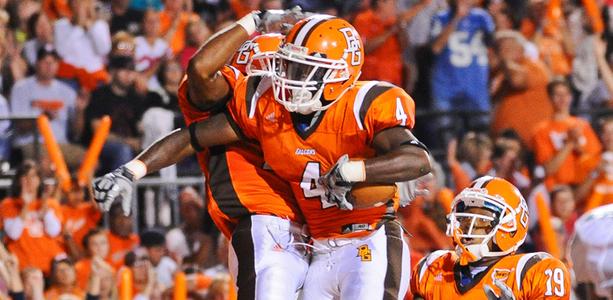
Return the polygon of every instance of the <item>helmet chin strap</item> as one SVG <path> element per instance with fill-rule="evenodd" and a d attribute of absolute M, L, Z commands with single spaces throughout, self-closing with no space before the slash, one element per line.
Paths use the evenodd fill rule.
<path fill-rule="evenodd" d="M 456 245 L 457 245 L 456 249 L 456 253 L 459 255 L 460 259 L 460 265 L 464 266 L 471 262 L 477 261 L 481 257 L 477 257 L 473 252 L 469 250 L 471 246 L 465 246 L 463 245 L 457 235 L 461 232 L 459 228 L 457 229 L 456 230 L 456 234 L 453 234 L 453 239 Z M 471 245 L 474 246 L 478 246 L 476 245 Z"/>
<path fill-rule="evenodd" d="M 291 99 L 291 103 L 288 105 L 292 107 L 290 109 L 288 106 L 288 110 L 301 114 L 306 115 L 313 113 L 313 112 L 321 110 L 322 106 L 322 103 L 320 99 L 323 89 L 320 88 L 314 95 L 311 91 L 304 89 L 296 91 L 292 91 Z M 311 103 L 311 105 L 303 105 L 306 103 Z M 318 99 L 314 101 L 313 99 Z"/>

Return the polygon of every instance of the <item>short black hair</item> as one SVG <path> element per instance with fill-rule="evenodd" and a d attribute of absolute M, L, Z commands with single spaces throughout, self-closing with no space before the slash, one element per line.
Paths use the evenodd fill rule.
<path fill-rule="evenodd" d="M 144 248 L 149 248 L 157 246 L 164 246 L 165 244 L 165 236 L 163 232 L 159 230 L 155 229 L 151 229 L 144 232 L 140 235 L 141 246 L 146 247 Z"/>
<path fill-rule="evenodd" d="M 89 240 L 94 236 L 100 234 L 104 232 L 102 228 L 96 227 L 91 229 L 84 235 L 84 236 L 82 240 L 82 245 L 84 249 L 89 249 L 88 244 L 89 246 Z"/>
<path fill-rule="evenodd" d="M 564 86 L 567 87 L 572 93 L 572 88 L 569 82 L 565 78 L 561 77 L 556 77 L 547 84 L 547 92 L 549 97 L 551 98 L 556 87 L 560 86 Z"/>

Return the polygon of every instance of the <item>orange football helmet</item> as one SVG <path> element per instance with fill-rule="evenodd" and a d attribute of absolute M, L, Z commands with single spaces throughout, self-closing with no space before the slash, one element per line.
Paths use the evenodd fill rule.
<path fill-rule="evenodd" d="M 251 75 L 262 75 L 269 74 L 272 70 L 272 61 L 274 57 L 274 53 L 279 49 L 284 37 L 282 34 L 274 33 L 270 33 L 257 36 L 252 39 L 247 41 L 241 45 L 232 58 L 230 64 L 244 74 Z"/>
<path fill-rule="evenodd" d="M 327 15 L 315 15 L 297 22 L 288 33 L 284 42 L 275 56 L 273 68 L 273 88 L 275 99 L 282 104 L 291 112 L 306 114 L 316 111 L 327 109 L 347 91 L 359 77 L 364 60 L 364 51 L 361 39 L 354 27 L 345 20 Z"/>
<path fill-rule="evenodd" d="M 505 179 L 488 176 L 484 176 L 473 181 L 470 187 L 466 188 L 456 196 L 452 204 L 451 212 L 448 217 L 447 235 L 452 237 L 456 245 L 456 251 L 460 257 L 460 264 L 466 264 L 487 257 L 503 256 L 515 252 L 523 243 L 527 235 L 528 227 L 528 208 L 525 200 L 517 188 Z M 473 209 L 472 212 L 468 212 L 471 208 L 477 208 L 491 212 L 491 214 L 478 213 Z M 481 239 L 481 242 L 465 244 L 466 239 Z M 476 234 L 477 228 L 489 228 Z"/>

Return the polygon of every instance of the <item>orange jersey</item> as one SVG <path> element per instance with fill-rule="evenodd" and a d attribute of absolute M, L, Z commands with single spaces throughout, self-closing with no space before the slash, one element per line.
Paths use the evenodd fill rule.
<path fill-rule="evenodd" d="M 84 202 L 76 206 L 78 207 L 71 207 L 66 205 L 62 205 L 63 225 L 64 231 L 71 233 L 74 240 L 79 247 L 82 247 L 82 242 L 83 238 L 88 231 L 96 227 L 101 217 L 101 213 L 95 206 L 93 203 Z"/>
<path fill-rule="evenodd" d="M 239 81 L 235 90 L 234 100 L 230 102 L 228 110 L 236 124 L 246 137 L 259 141 L 263 151 L 265 160 L 279 176 L 290 183 L 311 234 L 315 238 L 335 237 L 350 232 L 352 228 L 373 229 L 388 209 L 384 206 L 349 211 L 341 210 L 333 203 L 326 201 L 324 188 L 318 185 L 317 179 L 332 167 L 343 154 L 348 154 L 351 159 L 367 159 L 375 156 L 376 152 L 372 145 L 373 139 L 378 132 L 391 127 L 403 126 L 411 129 L 414 124 L 414 102 L 403 90 L 390 84 L 374 81 L 357 82 L 355 86 L 347 91 L 334 105 L 323 112 L 307 131 L 298 131 L 295 127 L 292 115 L 282 105 L 275 101 L 270 87 L 271 79 L 252 76 Z M 397 209 L 397 201 L 393 203 Z"/>
<path fill-rule="evenodd" d="M 423 258 L 416 266 L 411 277 L 411 290 L 413 294 L 427 300 L 432 299 L 487 299 L 484 289 L 484 285 L 489 285 L 500 296 L 500 289 L 494 285 L 494 279 L 501 281 L 512 290 L 516 300 L 547 299 L 569 299 L 571 288 L 570 275 L 565 265 L 560 261 L 543 252 L 510 255 L 503 257 L 484 271 L 476 275 L 474 279 L 463 287 L 459 285 L 461 274 L 457 256 L 454 251 L 438 250 Z"/>
<path fill-rule="evenodd" d="M 19 260 L 21 270 L 27 267 L 35 267 L 41 269 L 45 275 L 49 275 L 52 260 L 57 256 L 64 253 L 58 238 L 49 236 L 45 231 L 44 223 L 41 216 L 42 212 L 41 210 L 42 200 L 36 200 L 29 203 L 25 215 L 22 234 L 17 240 L 13 240 L 7 237 L 5 239 L 8 250 L 17 256 Z M 18 218 L 24 205 L 22 199 L 12 198 L 8 198 L 3 200 L 0 206 L 0 218 L 4 224 L 7 219 Z M 61 221 L 62 217 L 60 207 L 57 201 L 49 199 L 47 203 L 48 208 L 54 212 Z"/>
<path fill-rule="evenodd" d="M 124 265 L 124 257 L 128 252 L 133 250 L 139 246 L 140 240 L 137 234 L 132 234 L 127 238 L 123 238 L 118 236 L 110 232 L 107 232 L 107 236 L 109 243 L 109 253 L 106 260 L 115 270 L 117 270 Z"/>
<path fill-rule="evenodd" d="M 548 121 L 540 123 L 535 130 L 534 139 L 534 150 L 537 163 L 541 164 L 545 164 L 552 160 L 558 151 L 562 149 L 567 138 L 568 131 L 575 127 L 580 127 L 582 132 L 581 153 L 574 151 L 566 158 L 560 167 L 555 173 L 548 177 L 550 188 L 554 184 L 577 184 L 582 182 L 587 176 L 589 172 L 597 165 L 602 147 L 596 134 L 589 123 L 581 118 L 573 117 L 569 117 L 562 121 Z"/>
<path fill-rule="evenodd" d="M 206 179 L 207 195 L 211 201 L 207 201 L 208 211 L 217 227 L 229 238 L 239 218 L 254 214 L 264 214 L 273 215 L 285 218 L 301 223 L 303 222 L 289 185 L 270 170 L 264 169 L 264 162 L 261 151 L 257 145 L 244 142 L 225 146 L 213 147 L 196 155 Z M 203 111 L 196 108 L 189 100 L 187 86 L 187 77 L 185 77 L 179 86 L 179 104 L 187 124 L 206 119 L 219 108 L 224 109 L 225 103 L 209 111 Z M 222 69 L 222 73 L 232 88 L 243 75 L 235 68 L 227 66 Z"/>

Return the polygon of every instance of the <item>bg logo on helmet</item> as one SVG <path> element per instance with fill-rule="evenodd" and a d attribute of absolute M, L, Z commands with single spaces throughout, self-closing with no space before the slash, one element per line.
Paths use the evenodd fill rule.
<path fill-rule="evenodd" d="M 339 29 L 344 36 L 346 40 L 348 47 L 344 52 L 351 54 L 351 65 L 356 66 L 360 65 L 362 57 L 360 49 L 360 43 L 359 38 L 356 32 L 352 28 L 347 27 Z"/>

